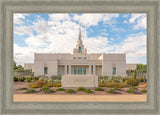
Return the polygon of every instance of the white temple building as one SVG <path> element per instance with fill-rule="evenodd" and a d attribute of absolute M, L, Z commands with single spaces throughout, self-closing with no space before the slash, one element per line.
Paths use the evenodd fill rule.
<path fill-rule="evenodd" d="M 126 54 L 119 54 L 115 53 L 111 54 L 107 54 L 97 53 L 87 54 L 87 49 L 85 49 L 81 36 L 81 27 L 79 30 L 79 34 L 76 47 L 77 48 L 73 49 L 73 54 L 67 53 L 35 53 L 34 56 L 34 63 L 26 63 L 24 64 L 24 68 L 27 70 L 32 70 L 30 71 L 34 72 L 34 76 L 38 76 L 45 75 L 49 77 L 55 75 L 93 75 L 100 76 L 98 75 L 115 76 L 126 76 L 126 67 L 127 69 L 126 60 Z"/>

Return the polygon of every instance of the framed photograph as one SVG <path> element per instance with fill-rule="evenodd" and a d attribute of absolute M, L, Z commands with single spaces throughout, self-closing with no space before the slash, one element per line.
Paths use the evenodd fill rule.
<path fill-rule="evenodd" d="M 0 64 L 1 86 L 1 114 L 89 114 L 140 114 L 148 114 L 155 115 L 159 113 L 159 93 L 158 89 L 159 77 L 159 41 L 160 39 L 158 35 L 159 31 L 159 0 L 136 0 L 132 1 L 128 0 L 119 0 L 115 1 L 109 0 L 88 0 L 84 1 L 74 0 L 44 0 L 40 1 L 36 0 L 17 0 L 13 1 L 9 0 L 1 0 L 1 42 L 1 48 L 0 52 L 1 58 Z"/>

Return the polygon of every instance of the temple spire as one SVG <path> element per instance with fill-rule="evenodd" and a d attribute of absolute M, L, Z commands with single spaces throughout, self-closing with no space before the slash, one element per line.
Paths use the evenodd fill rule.
<path fill-rule="evenodd" d="M 81 42 L 81 25 L 79 25 L 79 39 Z"/>
<path fill-rule="evenodd" d="M 73 51 L 73 54 L 87 54 L 87 50 L 85 49 L 84 48 L 83 42 L 81 36 L 81 25 L 79 25 L 79 34 L 76 47 Z"/>

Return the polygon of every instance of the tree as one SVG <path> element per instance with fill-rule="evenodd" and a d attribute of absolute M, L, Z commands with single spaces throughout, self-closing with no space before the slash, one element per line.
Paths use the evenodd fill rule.
<path fill-rule="evenodd" d="M 16 70 L 14 71 L 17 72 L 24 72 L 24 68 L 20 65 L 18 65 Z"/>
<path fill-rule="evenodd" d="M 137 65 L 136 69 L 138 73 L 146 73 L 147 71 L 147 65 L 141 64 L 137 64 Z"/>

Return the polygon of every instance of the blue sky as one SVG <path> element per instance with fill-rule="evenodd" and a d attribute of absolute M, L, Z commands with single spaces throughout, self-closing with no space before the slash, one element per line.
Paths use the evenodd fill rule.
<path fill-rule="evenodd" d="M 110 14 L 112 13 L 102 14 L 91 14 L 87 13 L 79 14 L 62 14 L 64 13 L 56 14 L 58 13 L 50 14 L 29 14 L 15 13 L 14 16 L 14 58 L 17 63 L 22 65 L 25 63 L 33 63 L 34 59 L 34 53 L 72 53 L 74 48 L 76 47 L 76 43 L 78 38 L 78 33 L 79 25 L 81 25 L 83 43 L 88 53 L 126 53 L 126 63 L 141 63 L 146 64 L 146 24 L 147 18 L 146 14 L 142 13 L 133 13 L 135 14 L 127 13 L 119 13 L 121 14 L 116 13 Z"/>

